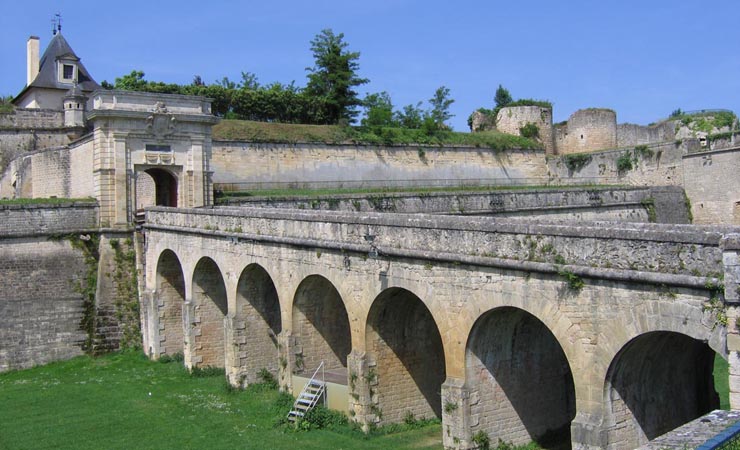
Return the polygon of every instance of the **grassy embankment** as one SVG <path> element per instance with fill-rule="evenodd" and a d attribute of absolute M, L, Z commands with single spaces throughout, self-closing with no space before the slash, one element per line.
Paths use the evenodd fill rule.
<path fill-rule="evenodd" d="M 124 353 L 97 358 L 81 357 L 68 361 L 0 375 L 0 449 L 173 449 L 196 448 L 227 449 L 237 448 L 293 450 L 298 447 L 306 449 L 441 449 L 441 426 L 437 423 L 408 426 L 393 433 L 378 432 L 367 436 L 347 425 L 336 425 L 331 429 L 296 431 L 289 425 L 281 423 L 290 406 L 291 398 L 261 386 L 250 387 L 245 391 L 227 390 L 223 375 L 192 377 L 178 362 L 164 363 L 148 361 L 142 354 Z"/>
<path fill-rule="evenodd" d="M 310 143 L 388 145 L 461 146 L 469 146 L 487 148 L 498 150 L 521 149 L 541 149 L 542 145 L 534 140 L 493 131 L 474 133 L 468 133 L 439 130 L 429 133 L 422 129 L 350 127 L 345 127 L 334 125 L 313 125 L 270 123 L 235 120 L 223 120 L 213 127 L 213 140 L 242 140 L 251 142 L 278 143 Z"/>
<path fill-rule="evenodd" d="M 254 385 L 244 391 L 227 389 L 222 373 L 203 371 L 200 377 L 191 375 L 177 362 L 151 362 L 139 353 L 127 352 L 97 358 L 83 357 L 31 369 L 0 374 L 0 449 L 136 449 L 231 448 L 293 450 L 298 447 L 312 449 L 441 449 L 441 426 L 437 423 L 421 423 L 391 427 L 365 435 L 348 425 L 334 425 L 324 429 L 297 431 L 283 421 L 292 399 L 264 385 Z M 727 362 L 718 357 L 715 366 L 715 377 L 723 408 L 728 408 Z"/>

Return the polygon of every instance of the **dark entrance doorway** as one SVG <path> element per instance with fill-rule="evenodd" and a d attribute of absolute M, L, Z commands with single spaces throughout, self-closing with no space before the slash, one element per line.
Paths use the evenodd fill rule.
<path fill-rule="evenodd" d="M 165 170 L 156 168 L 145 170 L 145 172 L 152 177 L 155 187 L 155 194 L 154 198 L 156 206 L 161 206 L 178 207 L 178 198 L 177 179 L 169 172 Z"/>

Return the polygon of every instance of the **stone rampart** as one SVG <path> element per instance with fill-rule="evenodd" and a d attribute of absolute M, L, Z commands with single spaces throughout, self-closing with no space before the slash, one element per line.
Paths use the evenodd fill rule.
<path fill-rule="evenodd" d="M 45 109 L 29 109 L 17 108 L 11 113 L 0 113 L 0 128 L 23 129 L 35 129 L 64 128 L 64 112 L 55 110 Z"/>
<path fill-rule="evenodd" d="M 520 129 L 530 123 L 537 126 L 539 136 L 537 138 L 544 146 L 547 154 L 554 154 L 554 148 L 552 118 L 552 109 L 539 106 L 512 106 L 502 108 L 497 115 L 496 120 L 496 129 L 501 132 L 516 135 L 521 135 Z"/>
<path fill-rule="evenodd" d="M 654 272 L 658 278 L 647 276 L 654 281 L 663 277 L 681 285 L 688 283 L 705 283 L 696 274 L 710 275 L 722 272 L 722 252 L 718 245 L 723 231 L 732 232 L 733 228 L 646 224 L 642 223 L 585 222 L 581 224 L 556 224 L 529 219 L 408 215 L 365 213 L 360 216 L 352 213 L 243 208 L 199 209 L 180 209 L 175 211 L 159 208 L 147 209 L 147 226 L 157 228 L 203 229 L 215 234 L 243 234 L 245 239 L 265 240 L 264 235 L 276 237 L 277 241 L 331 246 L 353 250 L 419 258 L 444 259 L 441 255 L 454 254 L 461 260 L 536 270 L 554 271 L 554 261 L 582 267 L 576 269 L 586 276 L 593 271 L 601 273 L 601 277 L 610 275 L 640 278 L 640 272 Z M 426 249 L 409 251 L 403 249 Z"/>
<path fill-rule="evenodd" d="M 683 164 L 686 175 L 684 182 L 685 190 L 691 201 L 691 208 L 695 223 L 706 224 L 729 224 L 740 225 L 740 178 L 738 174 L 740 170 L 740 148 L 720 150 L 686 154 L 683 158 Z"/>
<path fill-rule="evenodd" d="M 491 180 L 507 180 L 517 185 L 522 180 L 542 179 L 546 174 L 544 150 L 517 150 L 497 151 L 485 148 L 467 147 L 372 146 L 360 145 L 294 144 L 268 144 L 240 142 L 214 141 L 211 162 L 214 184 L 233 184 L 234 189 L 306 187 L 330 187 L 407 186 L 411 185 L 444 186 L 466 184 L 484 184 Z"/>
<path fill-rule="evenodd" d="M 608 150 L 579 155 L 564 155 L 548 159 L 547 164 L 552 184 L 565 184 L 570 181 L 579 180 L 597 184 L 625 184 L 635 186 L 684 186 L 684 170 L 682 158 L 686 151 L 682 145 L 676 145 L 673 141 L 660 144 L 648 146 L 647 150 L 641 151 L 634 148 Z M 622 166 L 620 171 L 620 161 L 629 160 L 629 167 Z"/>
<path fill-rule="evenodd" d="M 617 125 L 617 140 L 616 147 L 628 147 L 640 145 L 647 145 L 668 142 L 673 142 L 676 138 L 675 133 L 676 125 L 676 121 L 666 121 L 654 125 L 644 126 L 626 123 Z"/>
<path fill-rule="evenodd" d="M 598 150 L 609 149 L 617 147 L 617 133 L 616 114 L 613 110 L 597 108 L 588 108 L 590 109 L 579 110 L 572 114 L 565 125 L 559 125 L 555 127 L 555 146 L 557 154 L 564 154 L 588 152 Z"/>
<path fill-rule="evenodd" d="M 419 194 L 351 194 L 327 197 L 288 197 L 284 198 L 250 197 L 233 198 L 228 201 L 227 205 L 272 208 L 313 209 L 364 212 L 368 211 L 383 212 L 496 216 L 502 217 L 519 216 L 539 216 L 554 220 L 609 220 L 634 222 L 689 223 L 688 209 L 679 207 L 684 205 L 684 191 L 678 187 L 654 188 L 638 188 L 564 188 L 560 189 L 502 190 L 483 192 L 434 192 Z"/>
<path fill-rule="evenodd" d="M 69 240 L 56 238 L 50 235 L 73 233 L 93 229 L 97 222 L 97 205 L 93 203 L 72 203 L 60 205 L 0 205 L 0 283 L 3 287 L 0 296 L 0 371 L 23 368 L 80 355 L 87 335 L 81 325 L 84 314 L 84 301 L 78 286 L 84 283 L 87 267 L 84 254 L 73 246 Z"/>
<path fill-rule="evenodd" d="M 89 203 L 71 202 L 54 205 L 0 205 L 0 238 L 31 236 L 37 235 L 60 234 L 70 232 L 95 229 L 97 225 L 97 205 L 94 201 Z"/>

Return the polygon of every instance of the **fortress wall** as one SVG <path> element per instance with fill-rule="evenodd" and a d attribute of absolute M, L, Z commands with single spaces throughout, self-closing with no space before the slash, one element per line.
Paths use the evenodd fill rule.
<path fill-rule="evenodd" d="M 0 113 L 0 128 L 24 128 L 28 129 L 43 128 L 60 128 L 64 127 L 64 112 L 50 109 L 31 109 L 17 108 L 11 113 Z"/>
<path fill-rule="evenodd" d="M 577 158 L 588 158 L 586 163 L 579 169 L 572 170 L 568 165 L 568 160 L 573 161 L 574 156 L 564 155 L 548 159 L 547 164 L 552 184 L 563 184 L 578 180 L 598 184 L 624 184 L 632 186 L 684 186 L 684 170 L 682 157 L 685 153 L 683 146 L 676 146 L 673 141 L 650 146 L 648 153 L 637 152 L 633 149 L 608 150 L 581 155 Z M 629 155 L 633 169 L 618 171 L 618 162 L 625 154 Z"/>
<path fill-rule="evenodd" d="M 704 224 L 727 224 L 740 225 L 740 176 L 740 148 L 720 150 L 686 154 L 683 158 L 684 169 L 687 174 L 684 185 L 687 194 L 691 200 L 691 208 L 695 223 Z"/>
<path fill-rule="evenodd" d="M 384 212 L 469 215 L 480 215 L 506 217 L 544 216 L 554 220 L 609 220 L 635 222 L 648 222 L 651 218 L 645 205 L 646 201 L 653 200 L 656 216 L 655 221 L 665 223 L 688 223 L 688 210 L 680 207 L 684 204 L 684 192 L 680 187 L 646 188 L 578 188 L 518 190 L 511 191 L 467 192 L 452 193 L 438 192 L 419 194 L 354 194 L 326 197 L 297 197 L 285 198 L 243 197 L 233 199 L 227 204 L 267 208 L 317 209 L 364 212 L 369 211 Z"/>
<path fill-rule="evenodd" d="M 80 325 L 83 317 L 83 299 L 76 286 L 85 279 L 86 267 L 83 254 L 64 239 L 50 239 L 46 233 L 62 233 L 91 228 L 96 225 L 97 205 L 76 203 L 51 207 L 38 205 L 0 205 L 0 285 L 4 286 L 0 291 L 0 371 L 25 368 L 57 360 L 70 358 L 82 354 L 81 348 L 86 336 Z"/>
<path fill-rule="evenodd" d="M 434 147 L 396 146 L 388 147 L 356 145 L 300 144 L 268 144 L 241 142 L 213 141 L 211 168 L 214 172 L 213 183 L 251 183 L 250 189 L 257 187 L 266 188 L 274 187 L 405 186 L 414 185 L 439 186 L 464 184 L 467 179 L 471 185 L 480 180 L 508 180 L 513 184 L 521 183 L 523 179 L 531 181 L 546 176 L 546 168 L 543 150 L 518 150 L 496 151 L 487 148 L 465 147 Z"/>
<path fill-rule="evenodd" d="M 92 138 L 69 149 L 70 176 L 69 198 L 85 198 L 94 196 L 94 184 L 92 166 L 93 168 L 93 155 L 94 151 Z"/>
<path fill-rule="evenodd" d="M 626 123 L 617 125 L 617 147 L 627 147 L 639 145 L 643 145 L 675 141 L 675 121 L 669 121 L 650 126 L 644 126 Z"/>
<path fill-rule="evenodd" d="M 22 155 L 22 154 L 40 149 L 63 146 L 70 142 L 65 130 L 61 129 L 4 129 L 0 127 L 0 172 L 4 171 L 12 160 Z"/>
<path fill-rule="evenodd" d="M 617 148 L 617 135 L 616 114 L 613 110 L 592 108 L 577 111 L 570 116 L 565 127 L 559 125 L 555 138 L 556 153 L 561 154 L 579 153 L 605 149 Z"/>
<path fill-rule="evenodd" d="M 66 204 L 54 205 L 0 205 L 0 240 L 4 237 L 18 237 L 38 234 L 63 233 L 72 230 L 85 230 L 97 227 L 97 204 L 93 202 L 87 203 L 71 202 Z"/>
<path fill-rule="evenodd" d="M 57 149 L 40 152 L 29 157 L 32 158 L 31 175 L 33 179 L 33 198 L 47 198 L 52 197 L 69 198 L 70 184 L 70 154 L 69 149 L 65 148 Z"/>
<path fill-rule="evenodd" d="M 520 128 L 529 123 L 533 123 L 538 127 L 540 140 L 543 144 L 547 154 L 554 154 L 553 128 L 552 125 L 552 110 L 549 108 L 545 108 L 537 106 L 514 106 L 512 107 L 505 107 L 500 110 L 496 118 L 496 129 L 507 134 L 521 135 Z"/>

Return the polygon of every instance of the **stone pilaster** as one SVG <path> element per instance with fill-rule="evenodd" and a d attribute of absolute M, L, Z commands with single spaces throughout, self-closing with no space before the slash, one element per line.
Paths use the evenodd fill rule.
<path fill-rule="evenodd" d="M 159 331 L 161 327 L 159 319 L 158 300 L 158 295 L 156 291 L 142 290 L 140 292 L 142 343 L 144 350 L 151 359 L 158 359 L 160 354 L 160 342 Z"/>
<path fill-rule="evenodd" d="M 740 319 L 740 234 L 728 234 L 720 242 L 720 246 L 723 252 L 724 282 L 724 294 L 727 310 L 727 345 L 729 368 L 730 405 L 732 409 L 740 409 L 740 331 L 737 324 Z"/>
<path fill-rule="evenodd" d="M 349 380 L 348 384 L 349 394 L 349 408 L 351 420 L 361 425 L 362 429 L 366 432 L 380 421 L 377 406 L 378 399 L 377 394 L 378 382 L 377 377 L 376 364 L 369 360 L 366 354 L 352 350 L 347 359 L 348 374 Z"/>
<path fill-rule="evenodd" d="M 585 413 L 577 413 L 571 424 L 571 441 L 573 450 L 599 450 L 605 448 L 606 444 L 606 431 L 601 417 L 592 415 Z"/>
<path fill-rule="evenodd" d="M 278 336 L 279 363 L 278 378 L 279 387 L 281 391 L 291 393 L 292 391 L 292 377 L 296 348 L 295 340 L 289 331 L 282 331 Z"/>
<path fill-rule="evenodd" d="M 233 386 L 241 388 L 246 386 L 247 382 L 255 381 L 247 379 L 246 365 L 244 361 L 247 357 L 246 340 L 246 323 L 242 317 L 234 317 L 228 316 L 224 318 L 225 365 L 227 380 Z"/>
<path fill-rule="evenodd" d="M 446 449 L 469 449 L 476 448 L 471 435 L 470 417 L 471 413 L 470 404 L 470 393 L 463 379 L 453 378 L 447 378 L 441 387 L 443 444 Z"/>
<path fill-rule="evenodd" d="M 183 338 L 184 350 L 184 366 L 191 370 L 197 363 L 195 355 L 195 335 L 197 323 L 195 316 L 194 302 L 190 299 L 186 299 L 183 306 L 183 318 L 184 334 Z"/>

